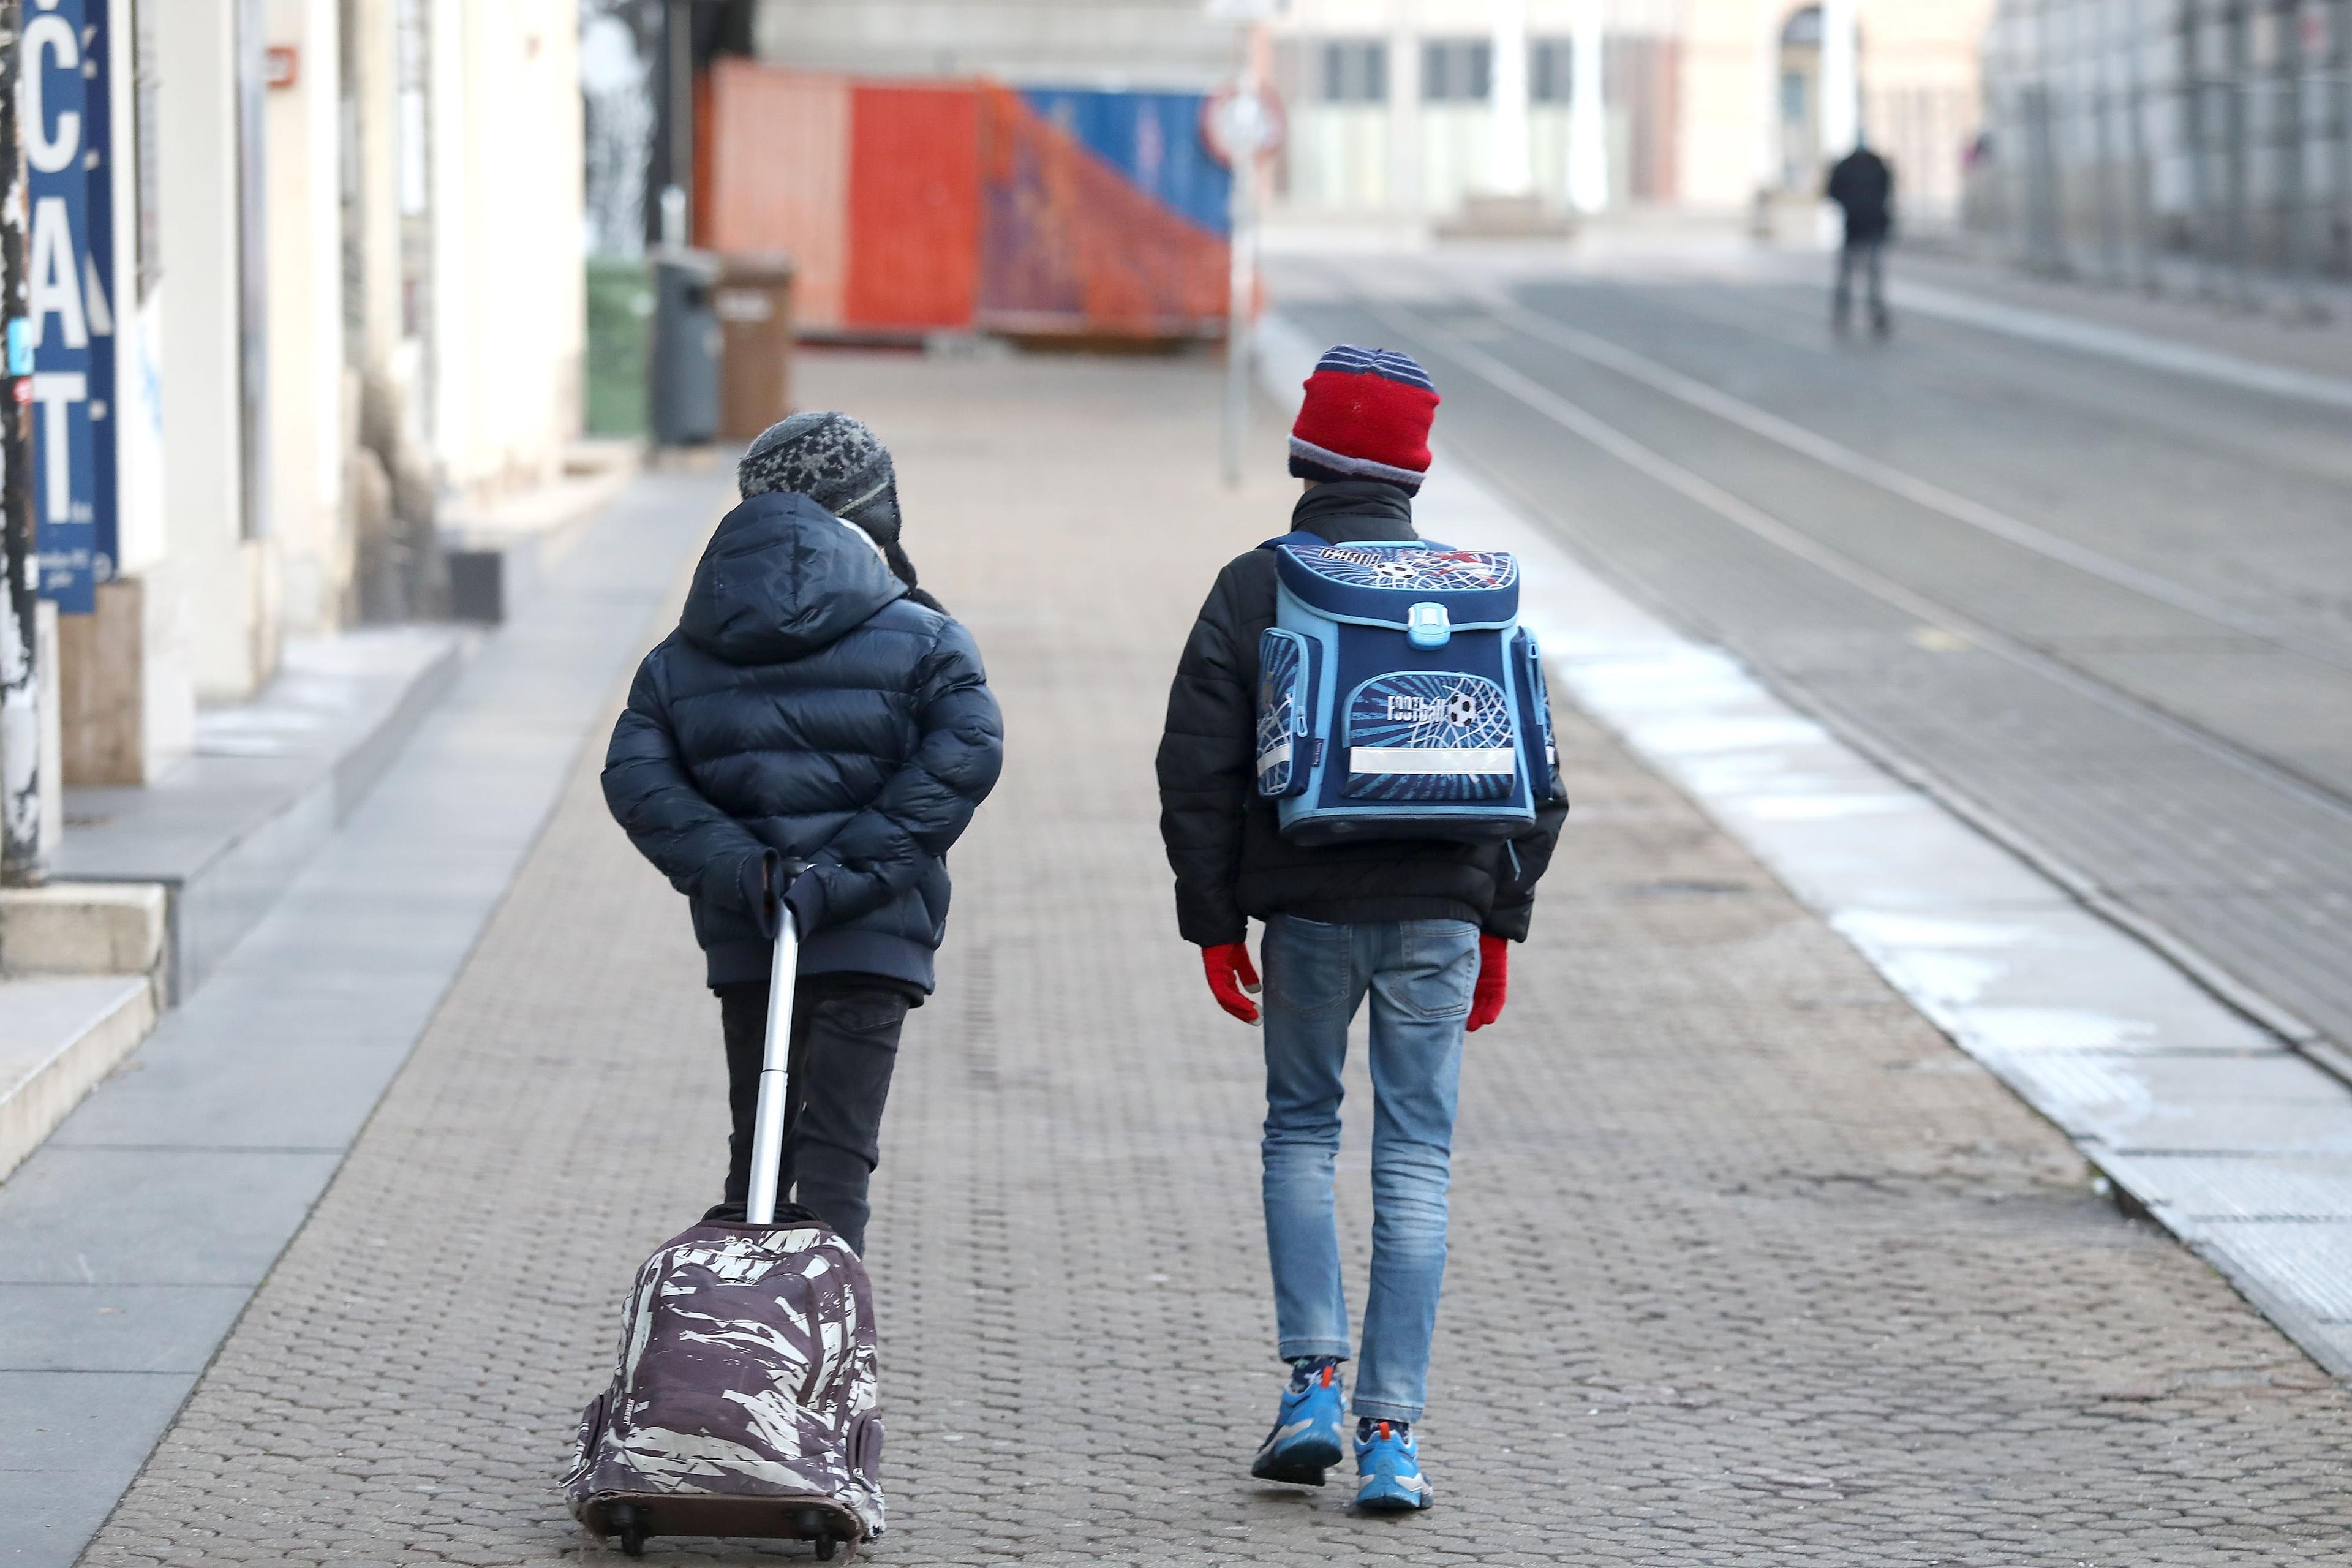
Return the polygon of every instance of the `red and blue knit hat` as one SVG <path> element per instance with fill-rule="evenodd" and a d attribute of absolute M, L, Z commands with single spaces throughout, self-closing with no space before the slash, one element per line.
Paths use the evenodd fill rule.
<path fill-rule="evenodd" d="M 1360 478 L 1378 480 L 1416 492 L 1433 458 L 1426 439 L 1440 399 L 1425 369 L 1410 355 L 1395 351 L 1339 343 L 1328 350 L 1304 384 L 1306 395 L 1290 437 L 1289 473 L 1319 482 Z"/>

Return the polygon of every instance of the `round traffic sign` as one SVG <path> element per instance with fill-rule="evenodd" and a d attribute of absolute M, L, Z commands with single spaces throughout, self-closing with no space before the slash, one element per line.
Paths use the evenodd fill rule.
<path fill-rule="evenodd" d="M 1244 90 L 1242 82 L 1228 80 L 1202 101 L 1201 132 L 1204 144 L 1218 162 L 1229 167 L 1244 160 L 1269 158 L 1281 148 L 1286 125 L 1281 100 L 1270 85 L 1261 84 L 1255 95 Z"/>

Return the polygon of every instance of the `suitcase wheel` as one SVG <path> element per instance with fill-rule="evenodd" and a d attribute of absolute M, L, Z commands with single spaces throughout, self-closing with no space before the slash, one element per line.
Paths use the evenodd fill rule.
<path fill-rule="evenodd" d="M 801 1512 L 795 1521 L 801 1538 L 815 1542 L 815 1554 L 819 1561 L 832 1561 L 837 1542 L 831 1528 L 831 1522 L 823 1511 L 808 1510 Z"/>
<path fill-rule="evenodd" d="M 625 1503 L 615 1503 L 608 1506 L 605 1511 L 605 1522 L 612 1532 L 617 1535 L 624 1553 L 632 1558 L 642 1556 L 648 1531 L 635 1505 Z"/>

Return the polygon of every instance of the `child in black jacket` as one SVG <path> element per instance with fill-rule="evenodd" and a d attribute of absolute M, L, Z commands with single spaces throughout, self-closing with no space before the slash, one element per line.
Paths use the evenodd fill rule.
<path fill-rule="evenodd" d="M 1173 872 L 1180 934 L 1200 946 L 1208 984 L 1220 1006 L 1248 1024 L 1261 1017 L 1246 939 L 1251 917 L 1262 921 L 1267 1111 L 1263 1140 L 1263 1197 L 1276 1297 L 1279 1356 L 1292 1365 L 1274 1426 L 1252 1465 L 1258 1479 L 1318 1485 L 1343 1455 L 1342 1411 L 1354 1414 L 1360 1508 L 1424 1509 L 1434 1495 L 1419 1465 L 1416 1436 L 1445 1258 L 1451 1143 L 1465 1033 L 1495 1022 L 1504 1008 L 1508 943 L 1527 937 L 1536 882 L 1548 866 L 1567 806 L 1546 803 L 1517 837 L 1500 844 L 1400 838 L 1303 847 L 1280 836 L 1275 805 L 1255 793 L 1257 646 L 1277 614 L 1277 571 L 1271 553 L 1260 549 L 1230 562 L 1209 594 L 1178 664 L 1158 758 L 1162 836 Z M 1405 353 L 1339 344 L 1317 365 L 1291 442 L 1291 472 L 1307 481 L 1290 526 L 1323 544 L 1412 542 L 1412 500 L 1431 459 L 1426 437 L 1439 399 L 1423 368 Z M 1373 1254 L 1352 1403 L 1344 1400 L 1339 1366 L 1352 1352 L 1332 1202 L 1349 1022 L 1369 997 L 1375 1110 L 1372 1146 Z"/>
<path fill-rule="evenodd" d="M 612 739 L 602 777 L 608 805 L 636 846 L 688 899 L 694 928 L 722 1010 L 733 1124 L 725 1199 L 709 1216 L 740 1219 L 745 1208 L 771 958 L 782 907 L 794 912 L 802 940 L 791 1037 L 790 1093 L 779 1201 L 796 1199 L 862 1251 L 882 1114 L 905 1015 L 930 992 L 950 893 L 945 857 L 999 777 L 1002 721 L 970 634 L 919 587 L 904 550 L 890 455 L 860 422 L 832 413 L 797 415 L 756 439 L 738 470 L 742 502 L 722 520 L 697 569 L 678 627 L 645 658 Z M 783 868 L 800 862 L 808 868 L 785 885 Z"/>

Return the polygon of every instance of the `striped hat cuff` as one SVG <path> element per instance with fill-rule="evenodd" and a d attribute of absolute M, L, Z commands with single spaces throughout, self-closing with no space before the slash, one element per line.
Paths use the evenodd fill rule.
<path fill-rule="evenodd" d="M 1366 458 L 1342 454 L 1307 441 L 1294 434 L 1288 440 L 1293 475 L 1307 478 L 1368 479 L 1393 484 L 1412 491 L 1417 491 L 1426 477 L 1421 470 L 1392 466 Z M 1319 474 L 1302 472 L 1302 466 L 1319 470 Z"/>

